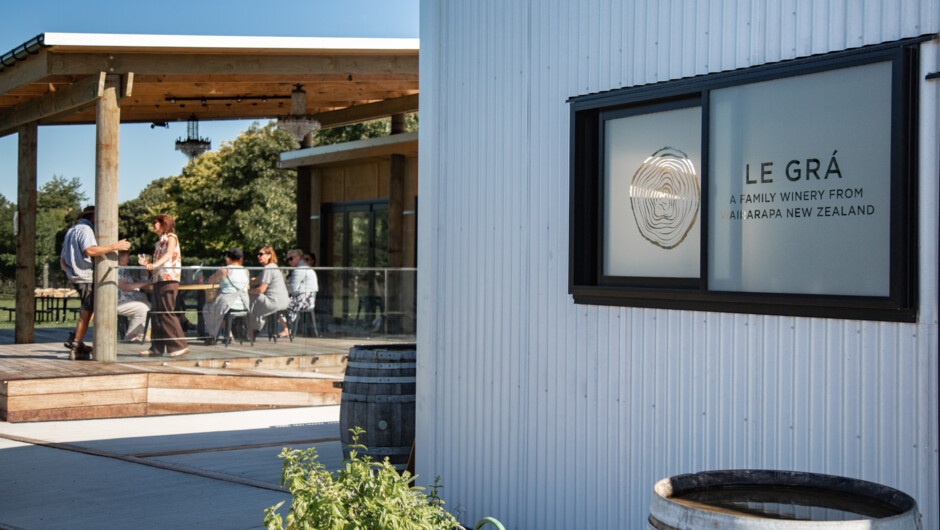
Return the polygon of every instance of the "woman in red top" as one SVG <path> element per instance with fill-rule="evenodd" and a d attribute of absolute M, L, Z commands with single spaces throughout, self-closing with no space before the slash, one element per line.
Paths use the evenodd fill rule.
<path fill-rule="evenodd" d="M 146 266 L 147 270 L 153 271 L 153 308 L 151 312 L 152 331 L 151 338 L 151 348 L 140 353 L 144 357 L 159 356 L 165 353 L 172 357 L 178 357 L 190 352 L 177 316 L 174 313 L 179 286 L 181 270 L 181 253 L 178 238 L 175 232 L 175 222 L 172 216 L 165 214 L 159 214 L 154 217 L 153 226 L 154 232 L 160 237 L 155 248 L 153 263 L 143 256 L 139 258 L 139 264 Z"/>

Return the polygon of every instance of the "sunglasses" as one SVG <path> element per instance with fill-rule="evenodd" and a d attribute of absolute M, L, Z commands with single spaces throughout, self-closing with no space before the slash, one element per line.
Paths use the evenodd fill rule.
<path fill-rule="evenodd" d="M 258 255 L 256 256 L 269 255 L 270 255 L 270 252 L 260 252 L 256 254 Z"/>

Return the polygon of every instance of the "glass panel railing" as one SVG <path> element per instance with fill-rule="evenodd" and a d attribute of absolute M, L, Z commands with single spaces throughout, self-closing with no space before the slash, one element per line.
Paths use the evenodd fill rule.
<path fill-rule="evenodd" d="M 181 267 L 178 291 L 175 297 L 149 282 L 150 272 L 139 266 L 119 266 L 122 289 L 118 307 L 118 361 L 220 360 L 241 358 L 286 357 L 324 353 L 347 353 L 352 346 L 365 343 L 414 342 L 416 325 L 416 268 L 341 268 Z M 178 357 L 167 355 L 188 347 L 188 352 Z"/>

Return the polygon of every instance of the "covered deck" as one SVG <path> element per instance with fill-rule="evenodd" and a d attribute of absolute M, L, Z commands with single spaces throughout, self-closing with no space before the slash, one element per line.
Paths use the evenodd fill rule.
<path fill-rule="evenodd" d="M 410 39 L 227 37 L 164 35 L 120 35 L 45 33 L 0 56 L 0 136 L 16 133 L 19 137 L 18 172 L 18 217 L 15 343 L 34 343 L 35 240 L 36 207 L 37 127 L 48 124 L 95 124 L 97 129 L 96 156 L 96 234 L 99 245 L 117 242 L 118 133 L 120 123 L 257 118 L 301 121 L 324 129 L 418 110 L 418 40 Z M 96 260 L 96 296 L 95 361 L 117 362 L 120 354 L 116 330 L 116 256 L 108 255 Z M 310 212 L 296 221 L 299 241 L 310 242 Z M 298 178 L 298 197 L 309 197 L 309 177 Z M 400 201 L 391 218 L 401 218 Z M 310 141 L 309 131 L 301 143 Z"/>

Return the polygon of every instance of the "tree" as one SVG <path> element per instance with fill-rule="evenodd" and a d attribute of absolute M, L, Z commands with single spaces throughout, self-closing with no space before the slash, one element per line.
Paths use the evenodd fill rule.
<path fill-rule="evenodd" d="M 152 251 L 156 242 L 156 236 L 151 229 L 153 218 L 157 213 L 169 213 L 176 217 L 175 204 L 171 203 L 167 197 L 166 189 L 175 177 L 166 177 L 154 180 L 143 189 L 137 198 L 126 201 L 119 205 L 119 237 L 126 239 L 130 242 L 132 251 L 148 253 Z"/>
<path fill-rule="evenodd" d="M 4 284 L 12 281 L 15 275 L 15 264 L 16 242 L 13 232 L 13 219 L 16 206 L 0 194 L 0 284 Z"/>
<path fill-rule="evenodd" d="M 35 249 L 37 274 L 41 274 L 41 270 L 44 263 L 48 263 L 52 272 L 59 271 L 58 258 L 66 231 L 77 220 L 82 208 L 82 203 L 87 201 L 87 197 L 81 190 L 81 184 L 78 178 L 67 179 L 53 174 L 53 178 L 38 189 L 37 198 Z"/>
<path fill-rule="evenodd" d="M 358 140 L 389 135 L 391 130 L 391 118 L 383 118 L 375 120 L 345 126 L 319 130 L 313 133 L 313 146 L 329 145 Z M 418 113 L 406 114 L 405 123 L 405 131 L 410 132 L 418 130 Z"/>
<path fill-rule="evenodd" d="M 78 178 L 67 179 L 61 176 L 53 175 L 52 179 L 38 189 L 37 198 L 35 241 L 35 257 L 37 281 L 41 278 L 43 264 L 49 264 L 52 275 L 62 275 L 58 266 L 58 258 L 65 232 L 77 219 L 83 203 L 87 201 L 87 197 L 81 189 L 81 184 Z M 12 278 L 15 274 L 16 239 L 13 234 L 13 216 L 17 206 L 0 195 L 0 277 L 5 281 Z M 64 276 L 59 276 L 57 283 L 64 283 Z"/>
<path fill-rule="evenodd" d="M 68 180 L 61 176 L 53 175 L 52 179 L 41 187 L 38 191 L 37 198 L 37 210 L 79 210 L 82 204 L 88 200 L 87 196 L 81 190 L 81 183 L 77 177 Z"/>
<path fill-rule="evenodd" d="M 171 180 L 166 188 L 167 200 L 174 205 L 177 216 L 177 229 L 185 255 L 195 258 L 218 260 L 222 252 L 233 246 L 247 251 L 269 245 L 282 252 L 295 246 L 296 188 L 296 171 L 279 168 L 280 153 L 295 149 L 296 143 L 287 133 L 276 129 L 272 121 L 264 126 L 254 124 L 234 141 L 224 143 L 218 152 L 205 154 L 187 165 L 180 176 Z"/>

